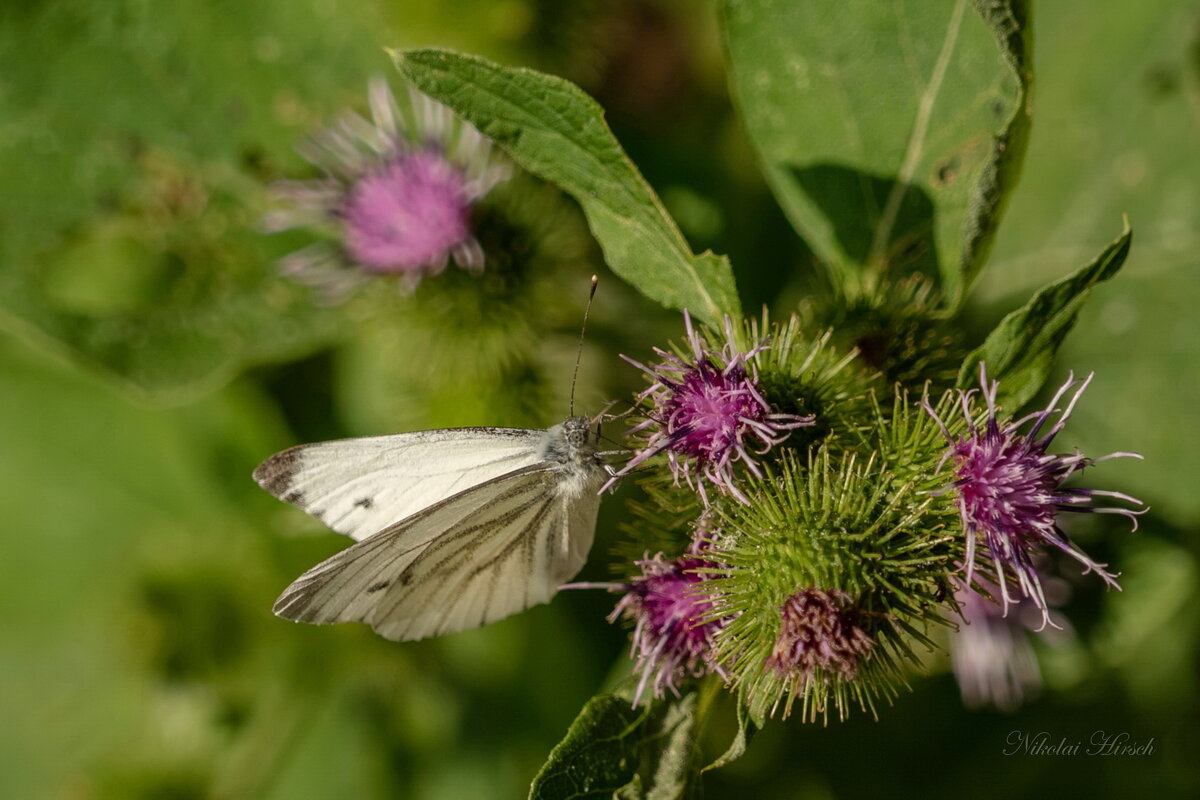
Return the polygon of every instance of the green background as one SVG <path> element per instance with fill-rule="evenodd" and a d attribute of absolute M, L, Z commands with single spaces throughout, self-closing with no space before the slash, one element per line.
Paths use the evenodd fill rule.
<path fill-rule="evenodd" d="M 322 310 L 275 277 L 272 261 L 307 241 L 257 232 L 269 180 L 306 174 L 293 144 L 344 106 L 361 108 L 368 76 L 392 71 L 382 47 L 451 46 L 576 80 L 605 106 L 609 123 L 696 248 L 730 254 L 745 308 L 795 301 L 809 286 L 813 258 L 775 205 L 729 100 L 715 9 L 686 2 L 394 2 L 94 3 L 46 0 L 0 8 L 0 513 L 5 521 L 0 569 L 0 796 L 19 798 L 331 797 L 520 798 L 545 754 L 612 672 L 628 670 L 623 632 L 604 622 L 612 597 L 582 591 L 485 629 L 423 643 L 391 644 L 356 626 L 298 627 L 270 615 L 271 601 L 294 576 L 346 543 L 263 493 L 248 476 L 265 455 L 300 441 L 449 424 L 550 425 L 565 414 L 575 334 L 590 273 L 602 273 L 577 404 L 591 409 L 640 385 L 616 353 L 645 357 L 649 345 L 677 335 L 678 321 L 607 275 L 565 200 L 553 279 L 518 309 L 531 320 L 493 326 L 514 348 L 494 371 L 470 358 L 470 336 L 454 337 L 420 300 Z M 1046 690 L 1017 714 L 965 711 L 942 659 L 876 722 L 859 717 L 823 728 L 793 720 L 768 726 L 741 760 L 706 777 L 708 795 L 801 798 L 891 796 L 1193 796 L 1200 788 L 1200 686 L 1197 682 L 1200 348 L 1200 3 L 1061 1 L 1035 8 L 1033 127 L 1025 169 L 968 313 L 980 334 L 1038 287 L 1088 261 L 1131 219 L 1135 244 L 1123 274 L 1095 292 L 1060 358 L 1061 371 L 1098 372 L 1060 443 L 1094 455 L 1133 448 L 1147 457 L 1098 466 L 1085 485 L 1128 490 L 1153 506 L 1138 532 L 1090 518 L 1070 528 L 1088 552 L 1124 572 L 1120 595 L 1083 580 L 1072 587 L 1073 639 L 1042 651 Z M 1155 740 L 1155 755 L 1135 758 L 1003 755 L 1013 730 L 1085 741 L 1097 730 Z M 611 555 L 622 513 L 619 499 L 606 501 L 588 579 L 622 573 Z M 733 735 L 732 713 L 723 714 L 705 744 L 715 757 Z M 408 364 L 416 342 L 438 354 L 430 371 Z"/>

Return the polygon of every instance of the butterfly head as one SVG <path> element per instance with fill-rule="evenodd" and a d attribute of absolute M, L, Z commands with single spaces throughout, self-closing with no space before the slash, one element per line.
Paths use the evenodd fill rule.
<path fill-rule="evenodd" d="M 570 416 L 561 425 L 563 434 L 568 444 L 575 448 L 582 448 L 589 447 L 592 443 L 594 438 L 591 428 L 591 422 L 588 417 L 580 416 Z"/>
<path fill-rule="evenodd" d="M 548 429 L 544 436 L 541 451 L 542 460 L 559 464 L 568 469 L 586 472 L 594 467 L 599 468 L 601 463 L 596 450 L 596 436 L 592 428 L 589 418 L 582 416 L 571 416 L 559 424 Z"/>

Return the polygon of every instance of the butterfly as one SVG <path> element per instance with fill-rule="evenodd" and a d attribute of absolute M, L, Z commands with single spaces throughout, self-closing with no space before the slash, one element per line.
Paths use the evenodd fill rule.
<path fill-rule="evenodd" d="M 306 572 L 286 588 L 273 607 L 279 617 L 307 623 L 365 622 L 388 640 L 414 640 L 478 627 L 550 600 L 559 586 L 581 570 L 593 540 L 602 486 L 612 474 L 597 451 L 598 437 L 587 417 L 571 416 L 546 430 L 493 427 L 454 428 L 299 445 L 270 457 L 254 471 L 254 478 L 266 490 L 312 515 L 357 542 Z"/>

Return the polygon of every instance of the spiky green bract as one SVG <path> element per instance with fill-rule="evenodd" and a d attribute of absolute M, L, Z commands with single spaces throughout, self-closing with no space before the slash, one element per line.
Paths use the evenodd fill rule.
<path fill-rule="evenodd" d="M 873 393 L 869 399 L 871 407 L 870 426 L 859 431 L 857 448 L 867 452 L 877 452 L 883 462 L 888 465 L 892 479 L 900 484 L 910 484 L 920 493 L 941 493 L 946 483 L 952 479 L 952 465 L 945 463 L 945 433 L 907 389 L 896 387 L 889 407 L 880 403 Z M 966 420 L 947 415 L 956 405 L 956 397 L 952 391 L 945 391 L 936 401 L 936 410 L 949 418 L 953 434 L 960 434 L 966 430 Z M 952 504 L 944 501 L 933 504 L 949 517 Z"/>
<path fill-rule="evenodd" d="M 854 294 L 840 290 L 823 297 L 810 298 L 800 308 L 800 318 L 807 328 L 834 330 L 834 343 L 844 350 L 856 349 L 862 365 L 882 375 L 881 387 L 890 387 L 896 383 L 916 389 L 929 380 L 938 391 L 954 385 L 960 365 L 968 350 L 961 327 L 941 309 L 941 298 L 932 282 L 920 275 L 913 275 L 901 281 L 884 283 Z"/>
<path fill-rule="evenodd" d="M 839 436 L 861 425 L 864 414 L 868 412 L 867 398 L 872 382 L 871 372 L 863 368 L 853 351 L 840 350 L 832 344 L 833 331 L 826 331 L 814 337 L 806 336 L 800 319 L 793 314 L 785 323 L 771 323 L 765 310 L 761 320 L 749 320 L 744 324 L 747 341 L 764 343 L 768 346 L 756 355 L 753 362 L 758 371 L 760 393 L 776 412 L 815 417 L 814 426 L 796 429 L 779 447 L 802 451 L 832 436 Z"/>
<path fill-rule="evenodd" d="M 614 576 L 624 580 L 628 575 L 629 565 L 653 553 L 660 552 L 671 555 L 683 554 L 696 538 L 696 526 L 704 510 L 698 494 L 684 484 L 676 484 L 672 472 L 659 462 L 636 475 L 635 484 L 641 493 L 626 502 L 631 512 L 630 521 L 619 523 L 623 535 L 613 549 L 614 561 L 612 567 Z"/>
<path fill-rule="evenodd" d="M 947 529 L 943 515 L 929 511 L 934 500 L 911 482 L 899 482 L 889 466 L 876 456 L 834 455 L 822 447 L 808 459 L 789 451 L 767 469 L 763 478 L 747 484 L 751 504 L 721 506 L 722 560 L 729 572 L 710 581 L 719 596 L 719 614 L 733 617 L 717 642 L 718 659 L 739 688 L 755 719 L 781 710 L 786 717 L 799 700 L 804 719 L 827 718 L 831 706 L 842 719 L 854 705 L 875 715 L 877 699 L 891 700 L 905 683 L 905 666 L 916 662 L 913 641 L 934 646 L 926 634 L 929 625 L 944 625 L 942 603 L 949 590 L 949 572 L 962 557 L 960 539 Z M 783 676 L 768 663 L 782 627 L 781 608 L 799 590 L 815 590 L 846 597 L 842 605 L 874 643 L 862 657 L 854 679 L 816 669 L 806 681 Z"/>

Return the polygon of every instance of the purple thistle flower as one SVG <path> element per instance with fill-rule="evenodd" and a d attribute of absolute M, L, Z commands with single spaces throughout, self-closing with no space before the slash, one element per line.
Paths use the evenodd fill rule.
<path fill-rule="evenodd" d="M 704 584 L 715 575 L 709 571 L 719 567 L 714 562 L 698 555 L 686 555 L 676 560 L 664 560 L 661 554 L 636 562 L 644 573 L 626 584 L 616 584 L 606 588 L 623 589 L 626 593 L 618 602 L 609 618 L 610 623 L 622 616 L 634 620 L 631 655 L 636 659 L 635 671 L 642 673 L 634 697 L 634 705 L 638 704 L 647 685 L 651 685 L 653 696 L 660 697 L 668 690 L 679 696 L 675 681 L 689 677 L 700 677 L 714 672 L 727 679 L 725 672 L 714 660 L 713 639 L 726 623 L 728 619 L 712 618 L 714 603 Z"/>
<path fill-rule="evenodd" d="M 1007 711 L 1017 708 L 1027 694 L 1039 688 L 1042 680 L 1029 638 L 1029 630 L 1038 623 L 1019 611 L 1032 610 L 1030 601 L 1020 602 L 1017 613 L 1011 615 L 993 599 L 960 582 L 955 597 L 963 620 L 957 631 L 951 634 L 950 652 L 952 666 L 964 703 L 972 709 L 988 705 Z M 983 582 L 983 588 L 998 595 L 998 588 L 988 582 Z"/>
<path fill-rule="evenodd" d="M 471 232 L 470 215 L 475 203 L 509 174 L 506 166 L 489 165 L 491 143 L 473 127 L 455 118 L 448 109 L 412 89 L 409 93 L 411 115 L 402 113 L 386 82 L 375 78 L 370 84 L 371 123 L 352 113 L 345 113 L 336 126 L 321 131 L 302 147 L 301 155 L 325 172 L 325 177 L 316 180 L 279 182 L 271 188 L 287 207 L 270 213 L 265 224 L 270 232 L 305 226 L 326 231 L 338 242 L 317 243 L 282 260 L 283 272 L 300 282 L 318 287 L 335 299 L 374 275 L 389 274 L 399 277 L 403 286 L 411 290 L 423 276 L 439 273 L 452 258 L 462 268 L 478 272 L 483 266 L 483 252 Z"/>
<path fill-rule="evenodd" d="M 637 397 L 637 403 L 649 399 L 653 407 L 646 419 L 629 431 L 631 436 L 645 438 L 644 447 L 614 476 L 614 480 L 664 450 L 677 484 L 681 476 L 689 486 L 698 491 L 704 504 L 708 504 L 705 481 L 749 505 L 749 499 L 735 486 L 734 463 L 739 461 L 755 476 L 762 477 L 755 459 L 785 440 L 793 429 L 814 425 L 816 417 L 774 413 L 758 390 L 758 372 L 747 362 L 769 345 L 761 342 L 746 353 L 739 352 L 733 342 L 733 328 L 729 316 L 725 318 L 726 343 L 719 351 L 708 349 L 707 342 L 696 333 L 687 310 L 683 311 L 691 361 L 655 347 L 654 351 L 663 361 L 651 368 L 623 355 L 623 359 L 647 373 L 654 383 Z"/>
<path fill-rule="evenodd" d="M 861 658 L 873 648 L 874 642 L 858 624 L 859 616 L 847 594 L 839 590 L 825 590 L 811 588 L 795 591 L 780 608 L 781 626 L 771 655 L 765 663 L 781 677 L 790 677 L 803 686 L 813 679 L 815 671 L 819 669 L 827 676 L 836 676 L 844 680 L 852 680 L 857 674 Z"/>
<path fill-rule="evenodd" d="M 349 255 L 367 270 L 382 272 L 415 272 L 425 269 L 432 273 L 444 267 L 448 255 L 472 238 L 469 223 L 471 203 L 463 173 L 433 148 L 399 155 L 376 170 L 363 176 L 348 194 L 342 210 L 346 249 Z M 476 253 L 463 251 L 464 266 L 479 268 Z"/>
<path fill-rule="evenodd" d="M 934 419 L 951 445 L 944 458 L 954 458 L 958 478 L 944 491 L 955 490 L 966 537 L 966 584 L 971 585 L 976 564 L 978 539 L 985 543 L 1005 610 L 1016 601 L 1009 595 L 1008 582 L 1011 571 L 1023 596 L 1030 599 L 1043 613 L 1043 625 L 1052 624 L 1041 583 L 1033 559 L 1047 544 L 1079 560 L 1086 572 L 1095 572 L 1110 585 L 1120 589 L 1113 575 L 1071 543 L 1056 522 L 1057 511 L 1122 514 L 1130 518 L 1136 531 L 1138 515 L 1149 509 L 1092 506 L 1096 497 L 1109 497 L 1142 506 L 1141 500 L 1119 492 L 1061 487 L 1078 470 L 1113 457 L 1142 457 L 1135 453 L 1117 452 L 1092 460 L 1080 454 L 1048 454 L 1046 450 L 1065 424 L 1079 398 L 1094 376 L 1078 381 L 1071 375 L 1045 409 L 1003 424 L 998 420 L 996 401 L 998 382 L 988 383 L 985 368 L 981 362 L 980 378 L 988 416 L 982 428 L 974 425 L 971 398 L 974 391 L 960 392 L 960 405 L 969 430 L 965 436 L 954 438 L 926 399 L 921 404 Z M 1076 390 L 1062 410 L 1056 406 L 1072 389 Z M 1043 433 L 1047 420 L 1056 413 L 1059 418 Z"/>

